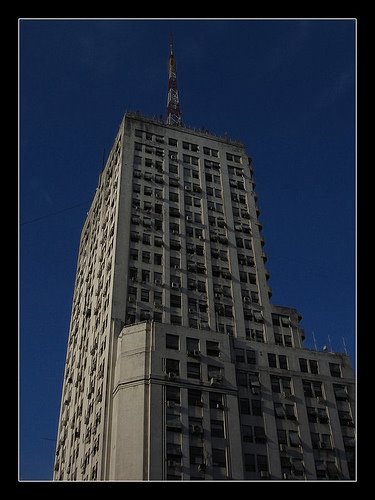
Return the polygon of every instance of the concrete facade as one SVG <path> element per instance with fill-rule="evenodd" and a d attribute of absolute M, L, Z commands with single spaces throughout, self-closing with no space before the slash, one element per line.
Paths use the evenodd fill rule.
<path fill-rule="evenodd" d="M 301 318 L 295 309 L 272 305 L 256 194 L 252 163 L 241 144 L 200 131 L 174 126 L 127 112 L 120 128 L 97 188 L 81 237 L 65 371 L 54 476 L 58 480 L 275 480 L 354 479 L 354 381 L 349 359 L 341 354 L 311 351 L 303 348 L 304 333 L 299 324 Z"/>

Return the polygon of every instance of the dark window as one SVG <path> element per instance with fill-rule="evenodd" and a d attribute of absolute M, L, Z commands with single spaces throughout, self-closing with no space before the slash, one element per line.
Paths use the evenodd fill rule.
<path fill-rule="evenodd" d="M 188 404 L 192 406 L 202 406 L 202 394 L 200 390 L 190 389 L 188 389 Z"/>
<path fill-rule="evenodd" d="M 248 425 L 244 425 L 243 427 L 242 425 L 242 434 L 243 442 L 248 442 L 252 443 L 253 441 L 253 431 L 252 427 Z"/>
<path fill-rule="evenodd" d="M 258 472 L 262 472 L 263 471 L 267 472 L 268 470 L 268 463 L 267 456 L 265 455 L 257 455 L 257 462 Z"/>
<path fill-rule="evenodd" d="M 224 430 L 224 422 L 219 420 L 211 420 L 211 436 L 216 437 L 224 438 L 225 437 Z"/>
<path fill-rule="evenodd" d="M 251 402 L 252 410 L 252 414 L 255 416 L 260 416 L 262 415 L 261 406 L 261 400 L 252 399 Z"/>
<path fill-rule="evenodd" d="M 259 426 L 255 426 L 254 429 L 254 434 L 255 442 L 258 443 L 262 443 L 266 442 L 266 436 L 264 428 Z"/>
<path fill-rule="evenodd" d="M 181 308 L 181 296 L 179 295 L 172 295 L 171 293 L 170 300 L 170 306 L 172 307 Z"/>
<path fill-rule="evenodd" d="M 236 362 L 246 363 L 245 362 L 245 353 L 244 349 L 235 348 L 235 358 Z"/>
<path fill-rule="evenodd" d="M 142 281 L 143 283 L 147 283 L 150 282 L 150 271 L 146 270 L 142 270 Z"/>
<path fill-rule="evenodd" d="M 276 368 L 277 366 L 276 359 L 276 355 L 271 353 L 268 353 L 268 361 L 269 367 L 271 367 Z"/>
<path fill-rule="evenodd" d="M 150 263 L 151 259 L 150 260 L 151 254 L 151 253 L 147 251 L 142 251 L 142 262 L 146 263 Z"/>
<path fill-rule="evenodd" d="M 149 302 L 149 290 L 141 289 L 141 301 L 145 302 Z"/>
<path fill-rule="evenodd" d="M 170 318 L 171 324 L 174 325 L 180 325 L 182 324 L 182 320 L 181 316 L 175 315 L 171 315 Z"/>
<path fill-rule="evenodd" d="M 174 174 L 178 174 L 178 166 L 173 164 L 170 164 L 169 167 L 169 172 Z M 172 201 L 179 201 L 178 200 L 178 195 L 176 192 L 177 196 L 177 200 L 176 199 L 172 200 L 171 196 L 170 199 Z M 172 194 L 176 194 L 174 193 L 170 193 L 170 195 Z"/>
<path fill-rule="evenodd" d="M 203 448 L 201 447 L 194 446 L 190 446 L 190 464 L 204 464 Z"/>
<path fill-rule="evenodd" d="M 221 409 L 223 408 L 223 401 L 222 396 L 224 396 L 220 393 L 214 392 L 210 392 L 209 395 L 209 402 L 210 408 L 214 408 Z"/>
<path fill-rule="evenodd" d="M 179 336 L 177 335 L 170 334 L 166 334 L 166 347 L 171 349 L 175 349 L 178 350 L 179 348 Z"/>
<path fill-rule="evenodd" d="M 170 359 L 166 359 L 166 373 L 174 373 L 177 377 L 179 374 L 179 362 L 178 360 Z"/>
<path fill-rule="evenodd" d="M 250 364 L 256 364 L 256 351 L 252 350 L 246 350 L 247 359 L 247 363 Z"/>
<path fill-rule="evenodd" d="M 166 400 L 168 401 L 172 401 L 175 403 L 180 404 L 180 388 L 178 387 L 172 386 L 168 386 L 167 384 L 166 389 Z"/>
<path fill-rule="evenodd" d="M 332 377 L 342 378 L 341 377 L 341 369 L 340 364 L 333 363 L 329 363 L 330 373 Z"/>
<path fill-rule="evenodd" d="M 212 448 L 212 464 L 213 466 L 222 467 L 226 467 L 226 455 L 225 450 L 222 449 Z"/>
<path fill-rule="evenodd" d="M 157 265 L 161 265 L 162 263 L 162 255 L 160 254 L 154 254 L 154 264 Z"/>
<path fill-rule="evenodd" d="M 278 357 L 279 363 L 279 368 L 282 369 L 286 369 L 287 371 L 288 367 L 287 356 L 283 355 L 279 355 Z"/>
<path fill-rule="evenodd" d="M 195 379 L 200 379 L 200 363 L 187 362 L 187 377 Z"/>
<path fill-rule="evenodd" d="M 208 356 L 213 356 L 217 357 L 220 355 L 219 342 L 211 341 L 206 341 L 206 351 Z"/>
<path fill-rule="evenodd" d="M 240 412 L 241 414 L 245 414 L 250 415 L 250 404 L 248 399 L 242 399 L 241 397 L 240 402 Z"/>
<path fill-rule="evenodd" d="M 247 387 L 247 372 L 237 371 L 236 374 L 237 385 L 243 387 Z"/>
<path fill-rule="evenodd" d="M 311 360 L 309 361 L 310 367 L 310 372 L 314 374 L 318 374 L 318 362 L 315 360 Z"/>
<path fill-rule="evenodd" d="M 177 145 L 177 140 L 172 138 L 169 138 L 168 140 L 168 144 L 171 146 L 176 147 Z"/>
<path fill-rule="evenodd" d="M 256 470 L 255 459 L 255 455 L 253 454 L 244 453 L 244 459 L 245 471 L 248 472 L 255 472 Z"/>

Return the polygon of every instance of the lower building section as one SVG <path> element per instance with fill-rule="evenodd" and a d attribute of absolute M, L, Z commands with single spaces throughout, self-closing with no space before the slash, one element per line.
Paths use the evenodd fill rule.
<path fill-rule="evenodd" d="M 109 448 L 109 476 L 102 479 L 117 480 L 263 480 L 354 479 L 354 430 L 353 417 L 354 389 L 348 360 L 345 356 L 237 339 L 220 333 L 152 322 L 146 322 L 124 327 L 118 339 L 111 413 Z M 330 374 L 332 369 L 337 371 L 335 378 Z"/>

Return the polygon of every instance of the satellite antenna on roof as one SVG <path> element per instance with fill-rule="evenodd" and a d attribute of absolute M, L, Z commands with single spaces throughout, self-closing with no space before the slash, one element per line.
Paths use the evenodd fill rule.
<path fill-rule="evenodd" d="M 325 345 L 324 345 L 322 350 L 325 352 L 329 351 L 328 350 L 328 347 Z"/>

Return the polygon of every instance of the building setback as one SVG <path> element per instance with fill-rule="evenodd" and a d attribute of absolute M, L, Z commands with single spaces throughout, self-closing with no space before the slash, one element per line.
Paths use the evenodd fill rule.
<path fill-rule="evenodd" d="M 168 105 L 175 117 L 165 122 L 126 112 L 100 180 L 81 235 L 65 371 L 54 471 L 54 480 L 347 480 L 355 478 L 354 451 L 355 386 L 349 359 L 346 355 L 303 349 L 304 333 L 299 324 L 301 317 L 295 309 L 272 305 L 255 188 L 252 163 L 242 144 L 181 125 L 178 105 Z M 172 86 L 175 100 L 178 87 Z"/>

